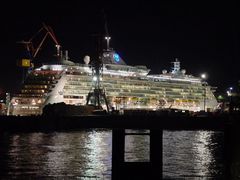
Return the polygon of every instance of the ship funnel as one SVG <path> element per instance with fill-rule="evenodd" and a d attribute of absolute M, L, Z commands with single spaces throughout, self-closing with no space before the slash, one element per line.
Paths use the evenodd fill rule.
<path fill-rule="evenodd" d="M 84 62 L 87 66 L 90 62 L 90 56 L 86 55 L 84 58 Z"/>

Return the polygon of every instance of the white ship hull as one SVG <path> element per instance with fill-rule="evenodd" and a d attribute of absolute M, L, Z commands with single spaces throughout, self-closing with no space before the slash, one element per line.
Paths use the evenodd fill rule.
<path fill-rule="evenodd" d="M 172 72 L 155 75 L 148 75 L 149 71 L 145 66 L 127 66 L 122 59 L 121 59 L 116 62 L 110 58 L 105 61 L 103 68 L 102 87 L 105 91 L 110 109 L 114 108 L 119 110 L 130 109 L 147 109 L 156 110 L 166 108 L 170 108 L 194 111 L 199 111 L 204 109 L 204 99 L 205 101 L 205 110 L 207 109 L 213 111 L 217 106 L 217 102 L 210 86 L 204 84 L 200 78 L 197 78 L 190 75 L 185 75 L 185 72 L 180 71 L 180 67 L 175 67 Z M 92 75 L 92 70 L 89 64 L 65 64 L 45 65 L 32 71 L 29 75 L 20 93 L 11 98 L 10 112 L 11 115 L 38 115 L 42 114 L 43 107 L 48 104 L 61 103 L 76 105 L 85 105 L 87 100 L 87 96 L 90 91 L 91 90 L 94 78 Z M 116 52 L 112 52 L 107 56 L 111 56 Z"/>

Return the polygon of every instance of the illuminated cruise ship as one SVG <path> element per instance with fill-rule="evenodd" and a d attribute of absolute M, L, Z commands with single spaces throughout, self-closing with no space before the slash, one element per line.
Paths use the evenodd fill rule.
<path fill-rule="evenodd" d="M 169 108 L 193 111 L 208 110 L 213 111 L 217 106 L 217 102 L 212 89 L 207 83 L 200 78 L 191 75 L 187 75 L 185 70 L 181 70 L 179 60 L 174 60 L 172 69 L 168 72 L 164 69 L 161 74 L 149 74 L 150 70 L 145 66 L 129 66 L 124 61 L 113 49 L 103 52 L 102 63 L 103 61 L 103 71 L 101 79 L 101 84 L 105 92 L 110 110 L 114 109 L 118 110 L 137 109 L 157 110 Z M 67 54 L 60 63 L 49 64 L 45 64 L 40 67 L 33 70 L 29 73 L 20 92 L 12 97 L 9 110 L 9 115 L 41 115 L 43 111 L 43 107 L 49 104 L 62 103 L 79 106 L 86 104 L 88 94 L 92 89 L 95 78 L 92 73 L 90 58 L 86 56 L 83 64 L 78 64 L 68 60 Z"/>

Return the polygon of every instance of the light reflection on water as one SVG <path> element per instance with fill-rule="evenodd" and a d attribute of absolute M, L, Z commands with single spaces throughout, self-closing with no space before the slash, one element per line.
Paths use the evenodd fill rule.
<path fill-rule="evenodd" d="M 163 164 L 163 168 L 165 177 L 180 177 L 184 178 L 197 177 L 202 177 L 222 178 L 223 176 L 223 132 L 203 131 L 176 131 L 178 132 L 170 131 L 165 131 L 163 135 Z"/>
<path fill-rule="evenodd" d="M 84 130 L 76 132 L 33 133 L 11 134 L 0 134 L 0 174 L 6 178 L 48 178 L 72 178 L 85 179 L 83 178 L 94 179 L 97 177 L 100 179 L 111 179 L 111 151 L 112 139 L 111 131 L 107 130 L 96 129 L 92 130 Z M 165 178 L 174 178 L 178 177 L 182 178 L 205 177 L 222 177 L 223 166 L 222 159 L 222 144 L 223 134 L 219 132 L 203 131 L 164 131 L 163 136 L 163 170 Z M 126 138 L 125 157 L 126 161 L 149 161 L 149 136 L 137 136 L 129 136 Z"/>
<path fill-rule="evenodd" d="M 6 177 L 15 177 L 19 178 L 30 177 L 46 178 L 57 177 L 75 177 L 82 178 L 86 177 L 91 178 L 98 177 L 103 178 L 103 176 L 108 177 L 111 173 L 111 131 L 92 130 L 90 131 L 86 131 L 66 133 L 62 132 L 58 133 L 37 133 L 23 134 L 7 135 L 0 139 L 0 147 L 4 147 L 3 152 L 0 156 L 0 162 L 5 164 L 4 171 L 0 171 L 0 173 Z"/>
<path fill-rule="evenodd" d="M 150 160 L 150 155 L 149 153 L 150 149 L 149 145 L 150 140 L 150 136 L 148 135 L 131 135 L 131 134 L 125 136 L 125 162 L 149 162 Z M 129 129 L 125 130 L 125 133 L 149 133 L 149 130 L 127 130 Z"/>

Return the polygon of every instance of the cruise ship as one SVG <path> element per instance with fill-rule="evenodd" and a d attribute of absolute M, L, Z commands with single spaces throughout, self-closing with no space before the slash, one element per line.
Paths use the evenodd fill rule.
<path fill-rule="evenodd" d="M 210 86 L 201 78 L 186 74 L 186 70 L 181 69 L 179 60 L 175 59 L 169 71 L 163 70 L 161 74 L 150 74 L 150 69 L 143 65 L 131 66 L 126 64 L 116 51 L 112 49 L 103 52 L 101 60 L 103 64 L 101 80 L 101 85 L 104 90 L 110 110 L 121 110 L 142 109 L 146 110 L 176 109 L 194 111 L 198 111 L 205 110 L 212 111 L 216 108 L 218 104 L 214 95 L 214 89 Z M 10 102 L 8 114 L 25 116 L 32 115 L 41 115 L 45 106 L 49 104 L 62 103 L 69 105 L 81 106 L 86 105 L 89 92 L 92 90 L 94 82 L 96 79 L 93 74 L 92 64 L 89 56 L 85 56 L 83 63 L 81 64 L 70 61 L 67 52 L 60 62 L 43 64 L 41 67 L 36 68 L 29 72 L 20 92 L 13 95 Z M 102 108 L 106 110 L 106 104 L 102 103 Z"/>

